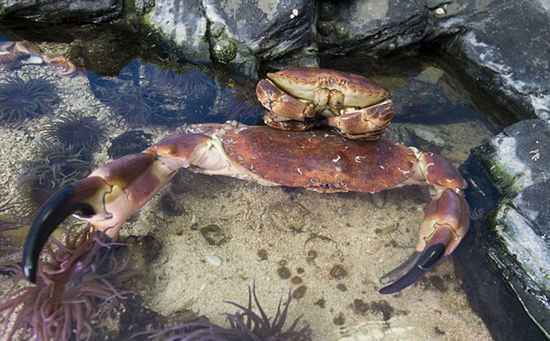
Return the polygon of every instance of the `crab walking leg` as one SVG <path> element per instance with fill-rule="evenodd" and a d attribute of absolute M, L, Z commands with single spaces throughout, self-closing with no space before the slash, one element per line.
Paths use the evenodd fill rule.
<path fill-rule="evenodd" d="M 420 238 L 413 256 L 382 279 L 385 286 L 379 292 L 390 293 L 398 291 L 411 284 L 457 247 L 468 228 L 468 207 L 462 193 L 466 185 L 459 173 L 448 161 L 430 153 L 424 153 L 384 139 L 375 142 L 350 140 L 338 135 L 310 131 L 293 133 L 261 127 L 227 124 L 203 124 L 189 127 L 183 132 L 169 136 L 141 153 L 127 156 L 109 163 L 93 172 L 90 176 L 57 192 L 40 209 L 34 220 L 25 243 L 23 258 L 25 275 L 30 281 L 35 281 L 37 261 L 41 250 L 53 230 L 68 216 L 76 212 L 78 216 L 112 237 L 116 237 L 122 224 L 169 181 L 178 169 L 185 168 L 204 174 L 229 176 L 269 186 L 300 187 L 319 192 L 376 192 L 411 184 L 430 185 L 434 200 L 425 208 L 425 218 L 420 229 Z"/>

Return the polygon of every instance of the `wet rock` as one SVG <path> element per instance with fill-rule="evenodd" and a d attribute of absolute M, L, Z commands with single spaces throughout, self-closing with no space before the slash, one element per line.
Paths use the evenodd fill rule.
<path fill-rule="evenodd" d="M 60 22 L 67 21 L 83 23 L 96 23 L 109 21 L 119 16 L 122 12 L 123 0 L 40 0 L 36 1 L 20 0 L 0 0 L 0 18 L 26 18 L 34 21 L 47 22 Z"/>
<path fill-rule="evenodd" d="M 480 272 L 474 281 L 465 273 L 464 284 L 474 306 L 478 309 L 496 338 L 511 339 L 516 330 L 529 330 L 532 339 L 542 338 L 542 332 L 550 336 L 550 320 L 548 313 L 550 306 L 550 242 L 550 200 L 550 124 L 541 120 L 527 120 L 510 126 L 486 144 L 474 150 L 464 169 L 471 185 L 467 195 L 473 209 L 473 230 L 475 235 L 464 242 L 466 249 L 458 253 L 459 271 L 471 271 Z M 477 267 L 489 266 L 496 271 L 489 275 Z M 540 329 L 541 333 L 529 323 L 528 315 Z M 512 295 L 499 283 L 503 283 L 513 291 Z M 521 306 L 527 313 L 521 312 Z"/>
<path fill-rule="evenodd" d="M 247 75 L 256 76 L 259 61 L 274 61 L 287 56 L 299 64 L 317 64 L 315 50 L 312 46 L 313 42 L 314 2 L 305 0 L 273 1 L 234 1 L 194 0 L 190 1 L 174 0 L 156 1 L 153 9 L 145 17 L 145 22 L 174 43 L 187 59 L 194 62 L 216 62 L 229 65 Z"/>
<path fill-rule="evenodd" d="M 355 0 L 351 1 L 319 0 L 320 12 L 317 27 L 320 50 L 324 53 L 337 55 L 352 52 L 369 55 L 379 55 L 399 48 L 403 48 L 418 43 L 424 38 L 427 27 L 429 23 L 430 11 L 421 1 L 409 0 L 391 0 L 375 1 Z"/>
<path fill-rule="evenodd" d="M 444 49 L 450 58 L 482 89 L 494 96 L 499 103 L 515 112 L 517 116 L 523 118 L 537 116 L 543 119 L 550 119 L 550 62 L 548 58 L 550 47 L 550 7 L 547 1 L 542 0 L 536 1 L 525 0 L 513 1 L 504 1 L 493 0 L 480 2 L 467 0 L 456 0 L 441 6 L 445 9 L 445 15 L 434 19 L 435 23 L 433 35 L 440 36 L 462 32 L 445 44 Z"/>

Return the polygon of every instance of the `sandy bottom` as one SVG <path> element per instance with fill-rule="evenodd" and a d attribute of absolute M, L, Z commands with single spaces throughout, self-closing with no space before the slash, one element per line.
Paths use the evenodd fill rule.
<path fill-rule="evenodd" d="M 378 294 L 380 276 L 392 269 L 412 253 L 417 239 L 417 231 L 423 215 L 422 208 L 430 198 L 423 187 L 408 187 L 377 194 L 321 194 L 303 190 L 264 187 L 239 180 L 181 172 L 171 184 L 151 201 L 133 222 L 123 229 L 123 236 L 148 236 L 157 241 L 153 256 L 138 269 L 133 290 L 140 294 L 148 308 L 165 316 L 189 309 L 223 325 L 223 312 L 235 310 L 223 301 L 228 300 L 245 304 L 248 298 L 247 289 L 254 281 L 262 307 L 273 315 L 279 300 L 292 290 L 293 299 L 288 320 L 293 320 L 301 316 L 313 329 L 316 340 L 491 340 L 490 335 L 480 319 L 470 308 L 460 280 L 456 278 L 451 260 L 446 261 L 415 285 L 398 294 L 386 296 Z M 0 145 L 0 175 L 3 196 L 16 196 L 20 163 L 35 157 L 33 147 L 39 137 L 40 125 L 49 119 L 44 118 L 22 130 L 2 129 Z M 125 129 L 109 118 L 109 109 L 94 98 L 85 77 L 63 79 L 40 67 L 29 66 L 29 72 L 46 72 L 59 87 L 63 103 L 59 111 L 75 106 L 94 111 L 99 119 L 108 124 L 110 137 Z M 444 141 L 440 147 L 444 155 L 457 163 L 466 159 L 469 149 L 490 134 L 475 121 L 435 127 L 422 127 Z M 97 164 L 106 160 L 106 146 L 96 157 Z M 10 281 L 1 280 L 0 293 L 5 293 Z"/>

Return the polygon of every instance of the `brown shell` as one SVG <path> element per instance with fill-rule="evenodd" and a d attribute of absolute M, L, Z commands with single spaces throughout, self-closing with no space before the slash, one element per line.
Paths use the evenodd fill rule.
<path fill-rule="evenodd" d="M 266 180 L 289 187 L 302 187 L 322 192 L 344 192 L 348 191 L 377 192 L 393 187 L 407 180 L 413 174 L 412 169 L 416 161 L 414 153 L 406 147 L 384 139 L 374 142 L 350 140 L 334 134 L 322 131 L 310 132 L 284 132 L 265 127 L 249 127 L 227 131 L 223 137 L 224 147 L 230 159 Z"/>
<path fill-rule="evenodd" d="M 335 89 L 345 94 L 345 100 L 344 105 L 362 107 L 371 105 L 382 101 L 391 97 L 389 92 L 385 89 L 364 77 L 359 75 L 327 69 L 313 68 L 292 68 L 273 73 L 268 73 L 267 76 L 276 84 L 291 95 L 302 98 L 312 100 L 313 95 L 309 92 L 319 88 Z"/>

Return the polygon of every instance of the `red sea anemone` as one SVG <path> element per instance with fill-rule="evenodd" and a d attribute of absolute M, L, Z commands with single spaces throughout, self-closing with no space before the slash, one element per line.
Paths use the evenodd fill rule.
<path fill-rule="evenodd" d="M 88 339 L 92 333 L 91 321 L 97 318 L 119 299 L 124 299 L 124 293 L 116 289 L 112 283 L 113 278 L 123 270 L 125 264 L 118 263 L 113 255 L 114 244 L 105 242 L 99 235 L 86 232 L 67 239 L 65 244 L 53 239 L 45 250 L 43 259 L 40 264 L 36 285 L 16 289 L 4 297 L 0 303 L 0 336 L 8 340 L 18 337 L 43 341 L 62 341 Z M 19 267 L 13 267 L 18 279 L 24 278 Z"/>

